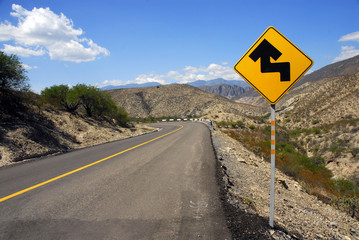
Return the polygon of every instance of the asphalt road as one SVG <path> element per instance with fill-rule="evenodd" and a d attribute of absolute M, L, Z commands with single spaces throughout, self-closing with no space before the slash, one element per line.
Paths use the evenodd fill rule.
<path fill-rule="evenodd" d="M 173 124 L 164 124 L 161 131 L 141 136 L 84 149 L 7 168 L 0 168 L 0 239 L 154 239 L 231 239 L 219 198 L 219 190 L 216 179 L 215 160 L 208 129 L 204 124 L 183 123 L 183 128 Z"/>

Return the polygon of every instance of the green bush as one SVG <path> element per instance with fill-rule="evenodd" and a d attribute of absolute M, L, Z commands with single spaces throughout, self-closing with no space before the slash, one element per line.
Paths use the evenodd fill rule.
<path fill-rule="evenodd" d="M 359 209 L 359 199 L 354 197 L 346 198 L 348 197 L 336 197 L 331 200 L 331 204 L 335 206 L 339 209 L 341 209 L 348 212 L 351 216 L 352 217 L 354 218 Z"/>
<path fill-rule="evenodd" d="M 335 189 L 336 191 L 336 192 L 340 193 L 341 196 L 349 197 L 353 197 L 358 190 L 358 187 L 352 182 L 348 180 L 344 179 L 333 179 L 332 182 L 334 191 Z"/>
<path fill-rule="evenodd" d="M 236 128 L 243 128 L 245 124 L 241 121 L 240 120 L 236 121 L 232 121 L 230 122 L 226 121 L 222 121 L 218 123 L 217 122 L 217 126 L 221 128 L 222 127 L 229 128 L 227 127 Z"/>
<path fill-rule="evenodd" d="M 350 151 L 354 158 L 355 157 L 359 154 L 359 148 L 354 148 L 350 150 Z"/>
<path fill-rule="evenodd" d="M 80 104 L 80 102 L 75 93 L 73 89 L 71 89 L 66 85 L 54 85 L 54 86 L 47 88 L 46 88 L 42 91 L 41 92 L 41 96 L 43 101 L 55 107 L 60 109 L 62 108 L 67 111 L 72 113 L 76 111 Z"/>
<path fill-rule="evenodd" d="M 313 130 L 312 128 L 312 133 L 316 134 L 320 134 L 321 132 L 321 130 L 316 128 L 314 128 Z"/>
<path fill-rule="evenodd" d="M 111 118 L 116 120 L 119 125 L 125 125 L 129 121 L 127 112 L 123 108 L 119 108 L 111 97 L 107 92 L 101 91 L 97 88 L 83 84 L 78 84 L 71 88 L 65 85 L 57 85 L 47 88 L 41 92 L 41 94 L 43 101 L 57 108 L 62 108 L 72 113 L 76 112 L 80 107 L 84 110 L 89 117 L 106 117 Z"/>

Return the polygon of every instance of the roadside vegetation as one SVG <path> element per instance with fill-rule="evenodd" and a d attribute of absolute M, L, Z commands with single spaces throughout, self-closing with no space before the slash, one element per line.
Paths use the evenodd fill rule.
<path fill-rule="evenodd" d="M 71 113 L 76 113 L 81 112 L 85 113 L 89 117 L 93 117 L 98 119 L 102 118 L 103 119 L 114 119 L 116 123 L 122 126 L 126 126 L 126 125 L 129 120 L 127 112 L 122 108 L 118 107 L 114 101 L 107 92 L 101 91 L 97 88 L 83 84 L 79 84 L 70 88 L 66 85 L 57 85 L 44 89 L 41 93 L 41 100 L 43 105 L 49 105 L 57 109 L 67 111 Z"/>
<path fill-rule="evenodd" d="M 59 85 L 50 87 L 45 89 L 41 92 L 41 96 L 30 91 L 30 87 L 24 66 L 16 55 L 8 55 L 0 50 L 0 96 L 1 112 L 6 114 L 15 115 L 27 111 L 31 112 L 33 107 L 40 109 L 44 107 L 51 107 L 57 110 L 63 110 L 75 114 L 83 113 L 88 117 L 95 118 L 98 120 L 104 120 L 113 121 L 117 124 L 126 127 L 129 120 L 127 112 L 123 108 L 119 108 L 107 92 L 104 92 L 95 87 L 83 84 L 79 84 L 70 88 L 65 85 Z"/>
<path fill-rule="evenodd" d="M 19 59 L 16 55 L 12 55 L 8 56 L 0 50 L 0 102 L 2 111 L 9 113 L 14 113 L 18 108 L 24 109 L 24 103 L 29 94 L 29 89 L 28 78 L 26 74 L 26 71 Z"/>
<path fill-rule="evenodd" d="M 277 125 L 276 128 L 276 167 L 286 174 L 300 182 L 308 193 L 314 195 L 324 202 L 344 211 L 353 217 L 359 218 L 359 188 L 357 182 L 346 179 L 332 179 L 333 175 L 331 171 L 326 168 L 324 158 L 317 153 L 312 157 L 308 157 L 305 150 L 296 139 L 300 134 L 315 135 L 329 131 L 342 123 L 343 126 L 349 122 L 342 121 L 336 124 L 317 125 L 319 122 L 314 121 L 312 129 L 297 129 L 290 131 Z M 270 128 L 269 124 L 264 127 L 264 124 L 252 125 L 247 126 L 240 124 L 240 126 L 234 122 L 221 122 L 216 125 L 225 133 L 231 137 L 241 142 L 245 147 L 264 159 L 269 162 L 270 160 Z M 344 150 L 344 145 L 340 142 L 336 142 L 327 150 L 339 153 Z M 359 149 L 351 149 L 353 155 L 359 154 Z M 350 122 L 357 121 L 353 118 Z M 262 120 L 259 116 L 257 120 Z"/>

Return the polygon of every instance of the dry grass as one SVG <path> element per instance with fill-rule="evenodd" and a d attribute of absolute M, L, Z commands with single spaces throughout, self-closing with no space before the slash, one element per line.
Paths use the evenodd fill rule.
<path fill-rule="evenodd" d="M 356 215 L 358 218 L 359 202 L 359 189 L 353 182 L 343 179 L 332 179 L 333 175 L 331 171 L 325 167 L 323 159 L 319 157 L 311 158 L 297 150 L 294 143 L 290 143 L 289 132 L 279 127 L 276 136 L 277 141 L 276 146 L 276 167 L 286 174 L 292 177 L 301 183 L 306 191 L 326 203 L 330 204 L 346 211 L 353 216 Z M 245 147 L 259 156 L 263 156 L 266 161 L 270 161 L 270 128 L 257 127 L 253 129 L 249 128 L 235 129 L 223 129 L 222 131 L 231 137 L 241 142 Z"/>

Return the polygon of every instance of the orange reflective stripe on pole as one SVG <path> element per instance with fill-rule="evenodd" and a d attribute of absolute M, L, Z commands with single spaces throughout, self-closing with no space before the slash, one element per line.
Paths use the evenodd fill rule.
<path fill-rule="evenodd" d="M 272 104 L 271 107 L 271 178 L 270 197 L 270 215 L 269 224 L 273 229 L 274 225 L 274 188 L 275 174 L 274 176 L 275 168 L 275 104 Z"/>

